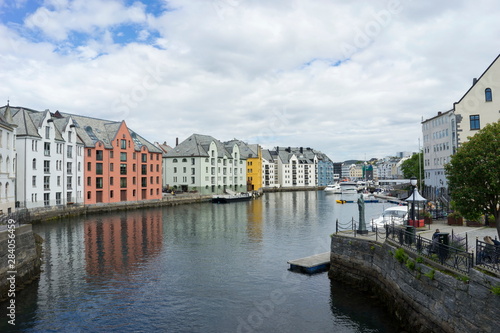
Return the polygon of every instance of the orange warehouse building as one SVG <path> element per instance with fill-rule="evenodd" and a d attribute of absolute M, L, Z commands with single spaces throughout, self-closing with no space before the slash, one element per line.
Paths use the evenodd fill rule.
<path fill-rule="evenodd" d="M 89 204 L 162 199 L 162 151 L 157 147 L 134 132 L 127 127 L 125 121 L 117 122 L 69 114 L 58 113 L 62 116 L 71 116 L 75 123 L 77 134 L 84 143 L 84 203 Z"/>

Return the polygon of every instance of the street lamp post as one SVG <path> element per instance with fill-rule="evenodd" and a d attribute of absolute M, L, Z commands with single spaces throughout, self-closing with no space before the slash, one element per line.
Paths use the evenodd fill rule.
<path fill-rule="evenodd" d="M 417 178 L 415 177 L 411 177 L 410 179 L 410 183 L 412 187 L 412 196 L 413 194 L 412 201 L 412 208 L 411 217 L 414 224 L 415 222 L 415 191 L 417 183 Z"/>

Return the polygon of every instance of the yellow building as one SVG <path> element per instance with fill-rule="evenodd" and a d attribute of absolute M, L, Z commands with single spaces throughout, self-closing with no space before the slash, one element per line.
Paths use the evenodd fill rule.
<path fill-rule="evenodd" d="M 247 158 L 247 188 L 250 192 L 250 190 L 259 190 L 262 186 L 262 150 L 259 144 L 252 145 L 248 145 L 252 152 Z"/>

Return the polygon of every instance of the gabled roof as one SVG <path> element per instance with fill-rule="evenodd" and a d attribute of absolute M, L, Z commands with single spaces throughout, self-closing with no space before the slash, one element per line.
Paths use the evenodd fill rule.
<path fill-rule="evenodd" d="M 496 61 L 498 61 L 500 57 L 500 55 L 498 55 L 495 59 L 481 75 L 477 80 L 474 80 L 474 83 L 460 99 L 459 101 L 454 103 L 454 105 L 457 104 L 459 104 L 463 99 L 471 90 L 475 85 L 479 83 L 485 74 L 486 74 Z"/>
<path fill-rule="evenodd" d="M 28 136 L 42 139 L 38 132 L 38 129 L 33 120 L 29 111 L 23 108 L 15 107 L 17 108 L 10 108 L 14 111 L 12 116 L 14 123 L 18 127 L 16 135 L 19 137 Z"/>
<path fill-rule="evenodd" d="M 258 157 L 258 146 L 259 145 L 255 144 L 250 145 L 240 140 L 235 139 L 225 142 L 225 145 L 230 153 L 231 153 L 235 143 L 239 147 L 241 158 L 247 159 L 250 158 L 254 158 Z"/>

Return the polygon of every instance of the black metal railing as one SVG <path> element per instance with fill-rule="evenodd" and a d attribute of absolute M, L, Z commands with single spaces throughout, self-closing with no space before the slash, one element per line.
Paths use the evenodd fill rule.
<path fill-rule="evenodd" d="M 477 239 L 476 242 L 476 265 L 481 265 L 493 271 L 500 272 L 500 246 L 498 246 L 486 243 Z"/>
<path fill-rule="evenodd" d="M 474 263 L 474 258 L 473 253 L 469 253 L 464 249 L 451 246 L 449 242 L 448 234 L 444 234 L 431 240 L 424 238 L 419 235 L 416 235 L 414 228 L 395 227 L 390 225 L 386 226 L 386 238 L 391 238 L 400 244 L 400 246 L 421 256 L 438 262 L 442 265 L 453 269 L 463 273 L 467 274 Z"/>

